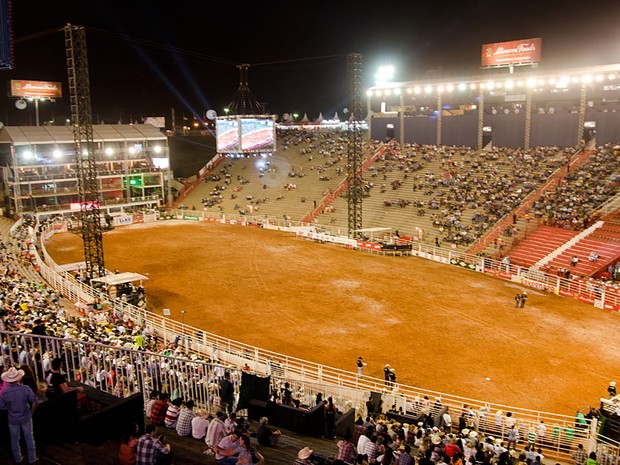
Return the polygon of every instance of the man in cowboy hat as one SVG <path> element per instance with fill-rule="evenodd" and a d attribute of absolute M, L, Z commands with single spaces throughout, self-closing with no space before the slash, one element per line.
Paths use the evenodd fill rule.
<path fill-rule="evenodd" d="M 1 375 L 1 379 L 9 385 L 0 393 L 0 409 L 8 409 L 8 422 L 11 440 L 11 445 L 14 459 L 16 463 L 22 462 L 22 455 L 20 447 L 20 430 L 23 434 L 27 449 L 28 463 L 34 463 L 37 459 L 33 433 L 32 414 L 36 404 L 36 398 L 32 390 L 20 382 L 24 375 L 24 371 L 11 367 L 6 372 Z"/>
<path fill-rule="evenodd" d="M 308 465 L 312 463 L 310 459 L 311 455 L 312 457 L 313 450 L 306 446 L 299 451 L 297 459 L 294 461 L 294 465 Z"/>

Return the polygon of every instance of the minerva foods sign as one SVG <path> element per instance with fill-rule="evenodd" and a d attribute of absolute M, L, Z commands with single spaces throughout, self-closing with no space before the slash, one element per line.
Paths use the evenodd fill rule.
<path fill-rule="evenodd" d="M 10 80 L 10 97 L 39 98 L 49 98 L 53 99 L 62 97 L 62 84 L 58 82 L 38 81 L 24 80 Z"/>
<path fill-rule="evenodd" d="M 539 62 L 541 58 L 541 48 L 542 38 L 534 38 L 507 42 L 486 44 L 482 45 L 482 67 L 499 66 L 506 66 L 516 64 L 521 64 Z"/>

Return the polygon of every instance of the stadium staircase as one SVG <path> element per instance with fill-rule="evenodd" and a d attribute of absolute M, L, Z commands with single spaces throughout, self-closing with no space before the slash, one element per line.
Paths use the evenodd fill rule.
<path fill-rule="evenodd" d="M 529 268 L 546 257 L 565 244 L 571 239 L 577 235 L 577 231 L 554 227 L 546 226 L 540 226 L 529 236 L 522 242 L 510 251 L 511 264 Z"/>

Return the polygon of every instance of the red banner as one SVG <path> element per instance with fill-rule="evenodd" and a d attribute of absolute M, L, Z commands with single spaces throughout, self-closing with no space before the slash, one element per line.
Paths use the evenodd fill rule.
<path fill-rule="evenodd" d="M 507 65 L 521 63 L 539 62 L 541 58 L 541 50 L 542 38 L 534 38 L 507 42 L 486 44 L 482 45 L 482 57 L 481 66 L 483 67 Z"/>

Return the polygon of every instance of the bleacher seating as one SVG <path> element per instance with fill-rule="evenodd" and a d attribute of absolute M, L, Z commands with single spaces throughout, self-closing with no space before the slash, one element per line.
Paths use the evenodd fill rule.
<path fill-rule="evenodd" d="M 554 227 L 546 226 L 541 226 L 532 234 L 511 250 L 509 254 L 512 264 L 525 267 L 530 267 L 563 245 L 572 238 L 577 235 L 577 231 Z"/>
<path fill-rule="evenodd" d="M 556 148 L 541 149 L 530 154 L 514 151 L 476 152 L 470 149 L 457 147 L 407 146 L 401 149 L 397 145 L 374 164 L 364 175 L 369 192 L 363 203 L 363 217 L 364 227 L 390 227 L 408 236 L 431 243 L 437 238 L 443 246 L 455 244 L 462 249 L 472 242 L 504 215 L 509 213 L 531 190 L 544 182 L 555 169 L 565 163 L 571 151 L 563 152 Z M 338 198 L 333 203 L 335 212 L 345 212 L 340 215 L 328 212 L 318 217 L 318 223 L 346 226 L 346 198 Z"/>
<path fill-rule="evenodd" d="M 603 241 L 587 237 L 578 241 L 570 247 L 565 250 L 547 264 L 550 273 L 554 273 L 561 268 L 570 270 L 571 274 L 581 277 L 588 277 L 593 275 L 601 269 L 606 269 L 608 265 L 615 262 L 620 256 L 620 243 Z M 599 256 L 595 261 L 590 261 L 590 254 L 593 252 Z M 574 267 L 571 263 L 574 256 L 580 261 Z"/>

